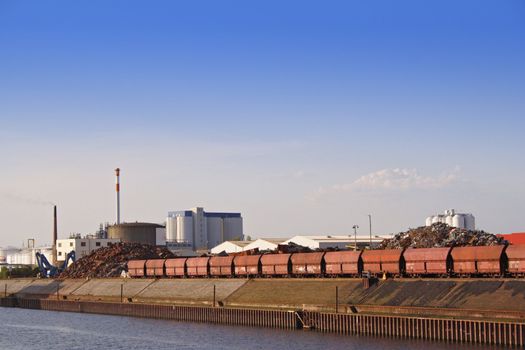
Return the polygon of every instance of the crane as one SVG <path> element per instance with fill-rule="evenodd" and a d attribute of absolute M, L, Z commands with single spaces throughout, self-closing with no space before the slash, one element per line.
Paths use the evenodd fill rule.
<path fill-rule="evenodd" d="M 70 251 L 66 256 L 66 258 L 62 265 L 57 267 L 52 265 L 47 259 L 43 253 L 36 252 L 36 258 L 37 262 L 40 272 L 40 276 L 43 278 L 50 278 L 55 277 L 67 268 L 68 264 L 70 260 L 74 263 L 76 259 L 75 251 Z"/>

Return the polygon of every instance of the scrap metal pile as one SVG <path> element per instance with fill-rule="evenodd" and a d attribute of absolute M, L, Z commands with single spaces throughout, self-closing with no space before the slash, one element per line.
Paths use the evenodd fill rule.
<path fill-rule="evenodd" d="M 488 246 L 505 244 L 505 240 L 492 234 L 476 230 L 469 230 L 452 227 L 443 223 L 436 223 L 432 225 L 420 227 L 396 234 L 393 238 L 384 240 L 380 245 L 378 249 L 386 249 L 419 248 L 447 247 L 466 246 Z"/>
<path fill-rule="evenodd" d="M 142 259 L 172 258 L 176 256 L 164 247 L 157 247 L 146 244 L 132 243 L 116 243 L 111 244 L 107 247 L 103 247 L 96 250 L 89 255 L 79 259 L 60 274 L 59 278 L 86 278 L 119 277 L 126 268 L 127 260 Z"/>

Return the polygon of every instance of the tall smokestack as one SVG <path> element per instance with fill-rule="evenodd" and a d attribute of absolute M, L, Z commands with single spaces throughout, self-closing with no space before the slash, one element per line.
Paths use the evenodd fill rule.
<path fill-rule="evenodd" d="M 116 177 L 116 197 L 117 201 L 116 214 L 116 223 L 119 224 L 120 224 L 120 169 L 118 168 L 115 169 Z"/>
<path fill-rule="evenodd" d="M 56 267 L 57 261 L 57 249 L 56 245 L 57 237 L 57 207 L 55 204 L 54 209 L 54 223 L 53 232 L 52 251 L 52 255 L 53 265 L 55 265 Z"/>

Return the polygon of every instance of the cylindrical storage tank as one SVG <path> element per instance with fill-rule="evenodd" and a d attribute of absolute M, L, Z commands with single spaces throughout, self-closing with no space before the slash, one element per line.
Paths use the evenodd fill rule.
<path fill-rule="evenodd" d="M 458 228 L 464 228 L 465 226 L 464 220 L 464 216 L 460 214 L 457 214 L 453 216 L 452 221 L 452 226 Z"/>
<path fill-rule="evenodd" d="M 464 217 L 464 227 L 469 230 L 475 230 L 475 217 L 471 214 L 466 214 Z"/>
<path fill-rule="evenodd" d="M 177 242 L 183 243 L 187 243 L 188 245 L 193 247 L 193 220 L 191 216 L 178 216 L 177 219 Z"/>
<path fill-rule="evenodd" d="M 433 216 L 432 219 L 432 224 L 438 223 L 442 222 L 440 220 L 440 216 L 436 215 L 437 216 Z"/>
<path fill-rule="evenodd" d="M 167 217 L 166 222 L 166 240 L 170 242 L 174 242 L 177 238 L 177 218 L 175 217 Z"/>
<path fill-rule="evenodd" d="M 445 218 L 445 223 L 450 226 L 453 226 L 453 216 L 451 215 L 447 215 Z"/>
<path fill-rule="evenodd" d="M 432 216 L 430 216 L 426 218 L 425 222 L 425 226 L 431 226 L 432 224 Z"/>
<path fill-rule="evenodd" d="M 124 223 L 116 225 L 109 226 L 108 231 L 108 237 L 111 239 L 119 239 L 123 242 L 131 242 L 145 244 L 156 245 L 156 229 L 164 226 L 156 224 L 150 223 Z"/>

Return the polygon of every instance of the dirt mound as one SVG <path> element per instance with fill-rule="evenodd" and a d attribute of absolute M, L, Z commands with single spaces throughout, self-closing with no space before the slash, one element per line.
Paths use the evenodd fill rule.
<path fill-rule="evenodd" d="M 60 274 L 59 278 L 72 278 L 117 277 L 121 275 L 122 271 L 126 269 L 127 260 L 140 259 L 171 258 L 176 256 L 164 247 L 155 247 L 147 244 L 131 243 L 116 243 L 96 250 L 89 255 L 79 259 Z"/>
<path fill-rule="evenodd" d="M 459 246 L 488 246 L 505 244 L 505 240 L 492 234 L 476 230 L 469 230 L 452 227 L 443 223 L 436 223 L 432 225 L 420 227 L 396 234 L 393 238 L 384 240 L 380 245 L 378 249 L 399 249 L 412 247 L 413 248 L 452 247 Z"/>

